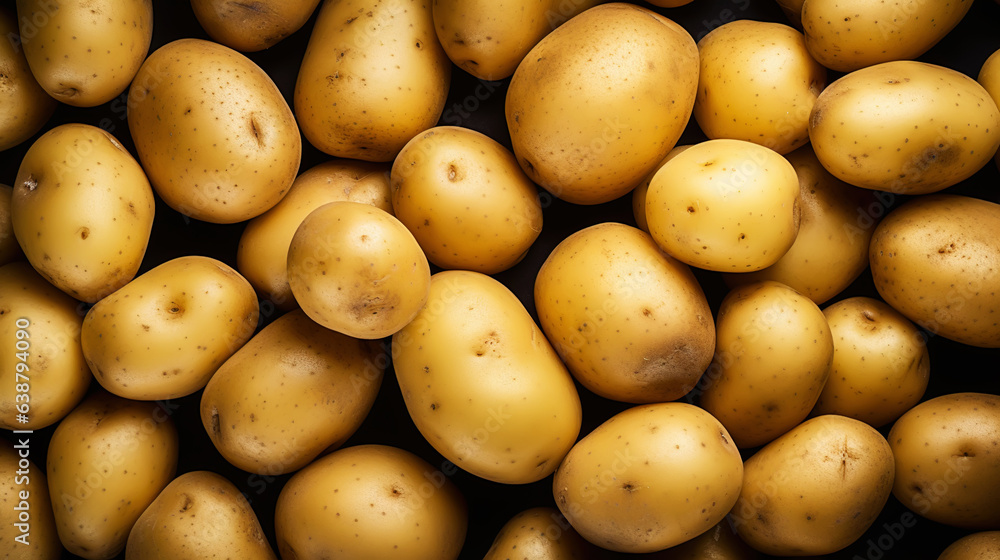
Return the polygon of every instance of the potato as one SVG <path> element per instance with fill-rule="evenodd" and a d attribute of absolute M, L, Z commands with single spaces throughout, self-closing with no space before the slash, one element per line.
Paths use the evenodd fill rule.
<path fill-rule="evenodd" d="M 93 107 L 111 101 L 127 88 L 147 55 L 152 36 L 153 16 L 152 0 L 17 0 L 21 42 L 32 73 L 46 92 L 59 101 L 76 107 Z"/>
<path fill-rule="evenodd" d="M 987 531 L 968 535 L 959 539 L 944 550 L 937 560 L 1000 560 L 1000 531 Z"/>
<path fill-rule="evenodd" d="M 15 436 L 16 445 L 5 443 L 0 444 L 0 507 L 7 513 L 9 521 L 0 525 L 0 553 L 4 558 L 24 560 L 58 560 L 62 554 L 62 548 L 57 538 L 55 522 L 44 472 L 30 458 L 30 435 L 26 447 L 21 436 Z"/>
<path fill-rule="evenodd" d="M 196 219 L 216 223 L 234 223 L 250 219 L 270 209 L 284 196 L 298 172 L 301 154 L 301 139 L 291 110 L 275 84 L 263 70 L 243 55 L 219 44 L 199 39 L 180 39 L 160 47 L 146 59 L 136 76 L 128 101 L 128 124 L 138 154 L 155 190 L 172 209 Z"/>
<path fill-rule="evenodd" d="M 930 363 L 925 337 L 909 320 L 881 301 L 866 297 L 854 297 L 837 302 L 823 310 L 834 340 L 834 354 L 829 377 L 812 412 L 813 415 L 836 414 L 858 419 L 876 428 L 892 422 L 919 402 L 928 386 Z"/>
<path fill-rule="evenodd" d="M 922 516 L 945 525 L 979 530 L 1000 528 L 1000 503 L 996 498 L 1000 493 L 1000 448 L 997 443 L 1000 438 L 1000 396 L 980 393 L 957 393 L 940 396 L 915 406 L 895 422 L 888 436 L 896 464 L 896 477 L 892 492 L 900 502 Z"/>
<path fill-rule="evenodd" d="M 155 404 L 131 401 L 98 391 L 91 394 L 58 425 L 49 444 L 46 464 L 48 483 L 59 539 L 68 551 L 89 560 L 110 560 L 124 549 L 130 531 L 141 514 L 174 477 L 178 458 L 178 436 L 172 420 L 164 409 Z"/>
<path fill-rule="evenodd" d="M 196 471 L 183 474 L 170 482 L 142 514 L 132 528 L 127 541 L 125 556 L 126 560 L 173 560 L 190 557 L 195 554 L 202 558 L 237 558 L 249 560 L 276 560 L 255 513 L 237 487 L 224 477 L 208 471 Z"/>
<path fill-rule="evenodd" d="M 648 556 L 648 560 L 756 560 L 760 558 L 759 554 L 738 538 L 727 518 L 700 535 L 679 545 Z"/>
<path fill-rule="evenodd" d="M 678 545 L 706 531 L 721 521 L 736 502 L 743 477 L 743 466 L 739 453 L 724 427 L 703 409 L 684 403 L 659 403 L 634 407 L 613 416 L 576 444 L 556 471 L 553 488 L 556 504 L 575 529 L 590 542 L 610 550 L 633 553 L 652 552 Z"/>
<path fill-rule="evenodd" d="M 825 415 L 804 422 L 763 448 L 747 460 L 744 466 L 743 487 L 731 517 L 738 535 L 753 548 L 766 554 L 785 556 L 823 555 L 839 551 L 859 539 L 874 522 L 888 500 L 894 479 L 893 456 L 888 443 L 876 430 L 857 420 L 835 415 Z"/>
<path fill-rule="evenodd" d="M 510 519 L 500 530 L 483 560 L 510 560 L 516 556 L 536 560 L 580 560 L 594 558 L 599 551 L 580 536 L 556 509 L 548 507 L 537 507 L 520 512 Z"/>
<path fill-rule="evenodd" d="M 988 201 L 955 195 L 940 194 L 913 199 L 893 210 L 876 228 L 871 242 L 869 254 L 875 286 L 882 299 L 905 316 L 931 333 L 968 345 L 991 348 L 1000 347 L 1000 320 L 995 316 L 1000 307 L 1000 280 L 995 271 L 1000 255 L 996 242 L 1000 228 L 1000 205 Z"/>
<path fill-rule="evenodd" d="M 802 7 L 804 0 L 776 0 L 776 2 L 788 18 L 791 24 L 798 29 L 802 29 L 802 21 L 801 17 Z"/>
<path fill-rule="evenodd" d="M 321 7 L 300 67 L 294 90 L 295 112 L 303 135 L 317 149 L 333 156 L 383 162 L 391 161 L 411 138 L 436 124 L 443 111 L 450 84 L 451 65 L 435 34 L 430 3 L 411 0 L 384 2 L 369 0 L 326 0 Z"/>
<path fill-rule="evenodd" d="M 501 272 L 520 262 L 542 230 L 542 210 L 537 189 L 520 168 L 512 153 L 490 137 L 469 129 L 457 127 L 435 127 L 415 137 L 405 145 L 393 164 L 391 178 L 392 200 L 395 216 L 411 231 L 430 261 L 441 268 L 471 270 L 488 274 Z"/>
<path fill-rule="evenodd" d="M 916 61 L 895 61 L 876 65 L 853 72 L 835 81 L 820 94 L 810 117 L 809 135 L 815 152 L 824 167 L 841 180 L 859 187 L 902 194 L 924 194 L 938 191 L 963 181 L 987 164 L 1000 145 L 1000 111 L 985 89 L 970 77 L 948 68 Z"/>
<path fill-rule="evenodd" d="M 250 338 L 257 326 L 259 309 L 252 287 L 235 271 L 223 263 L 209 257 L 185 256 L 168 261 L 154 268 L 94 305 L 84 319 L 81 334 L 83 353 L 95 377 L 104 388 L 121 397 L 138 400 L 170 399 L 188 395 L 204 387 L 217 368 Z"/>
<path fill-rule="evenodd" d="M 383 376 L 382 367 L 377 367 L 378 347 L 374 342 L 357 340 L 324 328 L 310 320 L 300 309 L 276 319 L 226 361 L 210 379 L 201 398 L 201 421 L 217 450 L 232 464 L 246 471 L 274 476 L 298 470 L 324 451 L 338 448 L 358 429 L 375 401 Z"/>
<path fill-rule="evenodd" d="M 636 403 L 665 402 L 679 398 L 691 390 L 711 362 L 715 348 L 715 329 L 711 310 L 701 287 L 687 266 L 662 253 L 649 235 L 627 225 L 610 222 L 588 227 L 569 236 L 555 248 L 540 268 L 535 280 L 534 299 L 541 327 L 575 378 L 588 389 L 606 398 Z"/>
<path fill-rule="evenodd" d="M 545 37 L 527 54 L 512 77 L 505 101 L 505 113 L 514 152 L 526 175 L 557 197 L 575 204 L 598 204 L 615 199 L 631 191 L 675 145 L 690 118 L 697 87 L 698 53 L 693 39 L 683 27 L 643 7 L 622 3 L 612 3 L 588 9 Z"/>
<path fill-rule="evenodd" d="M 997 50 L 988 58 L 982 67 L 978 76 L 977 80 L 990 95 L 996 104 L 1000 107 L 1000 50 Z M 999 169 L 1000 167 L 1000 151 L 998 151 L 995 161 Z"/>
<path fill-rule="evenodd" d="M 691 145 L 684 145 L 682 146 L 675 146 L 642 181 L 639 185 L 634 188 L 632 192 L 632 202 L 633 216 L 636 222 L 637 227 L 648 234 L 648 225 L 646 217 L 646 197 L 650 183 L 652 179 L 660 168 L 677 155 L 691 147 Z"/>
<path fill-rule="evenodd" d="M 338 450 L 314 462 L 291 478 L 279 494 L 275 515 L 275 526 L 279 551 L 283 559 L 306 558 L 364 558 L 420 560 L 454 560 L 458 557 L 464 541 L 468 523 L 466 503 L 458 488 L 441 472 L 410 452 L 383 445 L 361 445 Z"/>
<path fill-rule="evenodd" d="M 874 4 L 868 0 L 804 0 L 801 4 L 801 20 L 808 48 L 815 59 L 828 68 L 842 72 L 847 72 L 884 62 L 917 58 L 936 44 L 959 23 L 971 6 L 973 0 L 961 0 L 945 2 L 929 2 L 922 0 L 896 0 Z"/>
<path fill-rule="evenodd" d="M 237 268 L 261 296 L 282 309 L 288 310 L 298 306 L 288 285 L 287 266 L 287 254 L 295 231 L 309 213 L 326 203 L 343 200 L 369 204 L 389 213 L 393 213 L 389 185 L 389 165 L 345 160 L 333 160 L 316 165 L 298 176 L 287 193 L 278 204 L 246 225 L 240 238 L 237 255 Z"/>
<path fill-rule="evenodd" d="M 389 336 L 401 329 L 417 315 L 427 298 L 430 275 L 429 264 L 418 243 L 402 223 L 390 214 L 367 204 L 340 200 L 320 206 L 306 217 L 295 232 L 288 251 L 288 280 L 293 295 L 310 318 L 325 327 L 355 338 L 377 339 Z"/>
<path fill-rule="evenodd" d="M 693 113 L 701 130 L 711 139 L 726 138 L 748 141 L 770 148 L 785 155 L 809 142 L 808 125 L 810 113 L 817 98 L 826 85 L 826 69 L 810 56 L 801 33 L 784 24 L 738 19 L 714 29 L 698 42 L 700 57 L 699 85 Z"/>
<path fill-rule="evenodd" d="M 502 80 L 511 76 L 524 57 L 537 42 L 567 20 L 598 4 L 602 0 L 573 0 L 569 2 L 558 0 L 544 0 L 535 2 L 520 0 L 434 0 L 432 13 L 436 34 L 449 58 L 460 68 L 482 80 Z"/>
<path fill-rule="evenodd" d="M 93 303 L 123 286 L 135 276 L 145 253 L 153 223 L 154 201 L 152 190 L 142 168 L 114 136 L 99 128 L 83 124 L 65 124 L 50 130 L 33 143 L 22 160 L 15 181 L 11 203 L 12 223 L 15 235 L 33 267 L 48 281 L 76 299 Z"/>
<path fill-rule="evenodd" d="M 14 11 L 5 6 L 0 6 L 0 36 L 8 40 L 0 41 L 0 152 L 21 143 L 39 131 L 52 114 L 58 103 L 44 91 L 33 76 L 19 42 L 18 25 Z"/>
<path fill-rule="evenodd" d="M 731 287 L 766 280 L 772 280 L 788 285 L 819 304 L 826 302 L 850 286 L 869 267 L 868 248 L 876 223 L 872 216 L 880 216 L 884 210 L 872 192 L 849 185 L 832 176 L 819 161 L 808 144 L 786 156 L 796 172 L 800 188 L 799 215 L 799 229 L 791 248 L 773 264 L 756 272 L 724 274 L 724 280 Z"/>
<path fill-rule="evenodd" d="M 16 260 L 22 260 L 24 256 L 22 251 L 14 234 L 11 216 L 11 208 L 13 189 L 9 186 L 0 184 L 0 267 Z"/>
<path fill-rule="evenodd" d="M 793 244 L 799 227 L 799 209 L 800 189 L 795 170 L 787 160 L 772 150 L 746 141 L 722 139 L 700 143 L 681 153 L 661 167 L 652 178 L 646 197 L 646 217 L 650 233 L 662 251 L 687 264 L 708 270 L 734 272 L 749 272 L 766 268 L 782 257 Z"/>
<path fill-rule="evenodd" d="M 822 311 L 808 298 L 785 285 L 770 280 L 733 289 L 723 300 L 717 318 L 717 349 L 714 361 L 703 382 L 706 386 L 699 403 L 723 423 L 740 449 L 763 445 L 790 430 L 804 420 L 815 404 L 828 377 L 834 350 L 832 334 Z"/>
<path fill-rule="evenodd" d="M 84 315 L 77 302 L 45 281 L 25 262 L 16 262 L 0 267 L 0 340 L 9 341 L 9 350 L 0 355 L 0 428 L 11 430 L 37 430 L 56 423 L 69 413 L 84 397 L 92 378 L 80 345 L 80 330 Z M 20 408 L 27 408 L 28 423 L 14 423 Z M 29 391 L 17 391 L 18 387 L 24 387 Z"/>
<path fill-rule="evenodd" d="M 191 0 L 191 6 L 198 21 L 205 30 L 214 40 L 238 51 L 249 52 L 259 51 L 273 46 L 302 27 L 317 7 L 319 0 L 259 0 L 252 2 L 243 2 L 231 0 Z"/>

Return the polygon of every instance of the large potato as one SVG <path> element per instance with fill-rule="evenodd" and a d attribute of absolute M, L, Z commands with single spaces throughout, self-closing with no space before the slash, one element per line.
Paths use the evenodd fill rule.
<path fill-rule="evenodd" d="M 611 222 L 588 227 L 569 236 L 555 248 L 540 268 L 535 280 L 534 299 L 541 327 L 575 378 L 592 391 L 606 398 L 636 403 L 664 402 L 678 399 L 692 389 L 711 361 L 715 348 L 715 329 L 711 310 L 701 287 L 687 266 L 662 253 L 648 234 L 627 225 Z"/>
<path fill-rule="evenodd" d="M 299 70 L 294 92 L 295 111 L 303 135 L 316 148 L 333 156 L 372 161 L 391 161 L 411 138 L 436 124 L 443 111 L 450 83 L 451 65 L 435 34 L 430 1 L 402 0 L 383 2 L 375 0 L 326 0 L 321 7 Z"/>
<path fill-rule="evenodd" d="M 95 377 L 104 388 L 118 396 L 138 400 L 169 399 L 188 395 L 204 387 L 217 368 L 250 338 L 257 326 L 259 309 L 252 287 L 232 268 L 212 258 L 197 256 L 186 256 L 171 260 L 152 269 L 94 305 L 84 318 L 81 335 L 83 353 Z"/>
<path fill-rule="evenodd" d="M 250 219 L 273 207 L 286 193 L 298 171 L 301 153 L 301 140 L 291 109 L 270 77 L 248 58 L 233 50 L 213 42 L 197 39 L 179 39 L 157 49 L 142 65 L 129 92 L 128 107 L 128 125 L 140 159 L 155 190 L 171 208 L 196 219 L 217 223 L 234 223 Z"/>
<path fill-rule="evenodd" d="M 44 124 L 55 110 L 57 102 L 42 89 L 31 72 L 23 51 L 19 46 L 18 25 L 14 11 L 6 6 L 0 5 L 0 37 L 8 40 L 0 41 L 0 152 L 31 138 Z"/>
<path fill-rule="evenodd" d="M 515 156 L 529 177 L 557 197 L 577 204 L 598 204 L 618 198 L 632 190 L 675 145 L 690 118 L 698 81 L 698 50 L 692 38 L 682 26 L 647 9 L 626 3 L 611 3 L 592 8 L 575 17 L 542 39 L 526 56 L 514 74 L 507 93 L 505 111 Z"/>
<path fill-rule="evenodd" d="M 661 403 L 634 407 L 612 417 L 576 444 L 559 467 L 552 483 L 556 504 L 575 529 L 590 542 L 610 550 L 633 553 L 652 552 L 678 545 L 699 535 L 721 521 L 736 502 L 743 479 L 743 465 L 739 452 L 723 426 L 705 410 L 685 403 Z"/>
<path fill-rule="evenodd" d="M 154 213 L 154 198 L 150 184 L 141 166 L 114 136 L 99 128 L 83 124 L 66 124 L 51 129 L 34 142 L 21 162 L 14 185 L 11 208 L 14 233 L 32 266 L 47 280 L 76 299 L 93 303 L 125 285 L 135 276 L 144 257 L 152 228 Z"/>
<path fill-rule="evenodd" d="M 11 213 L 11 207 L 13 191 L 12 187 L 6 185 L 0 184 L 0 267 L 14 261 L 23 259 L 23 253 L 14 234 Z"/>
<path fill-rule="evenodd" d="M 924 194 L 941 190 L 967 179 L 988 163 L 1000 144 L 1000 110 L 985 89 L 970 77 L 949 68 L 913 61 L 894 61 L 865 68 L 851 73 L 835 81 L 819 95 L 810 118 L 809 135 L 815 152 L 824 167 L 841 180 L 859 187 L 902 194 Z"/>
<path fill-rule="evenodd" d="M 0 555 L 7 559 L 28 560 L 58 560 L 62 554 L 62 547 L 59 542 L 45 475 L 30 458 L 31 437 L 16 436 L 14 447 L 5 441 L 0 444 L 0 508 L 7 513 L 9 521 L 0 525 Z"/>
<path fill-rule="evenodd" d="M 537 507 L 520 512 L 510 519 L 500 530 L 483 560 L 508 560 L 521 557 L 533 560 L 582 560 L 592 558 L 599 551 L 581 537 L 558 511 L 549 507 Z"/>
<path fill-rule="evenodd" d="M 581 403 L 571 376 L 517 297 L 501 283 L 484 274 L 468 271 L 443 271 L 432 276 L 427 303 L 411 323 L 392 337 L 393 364 L 408 412 L 421 433 L 436 450 L 459 467 L 479 477 L 507 484 L 523 484 L 537 481 L 551 474 L 576 440 L 582 421 Z"/>
<path fill-rule="evenodd" d="M 871 242 L 869 254 L 875 286 L 882 298 L 891 306 L 928 331 L 965 344 L 988 348 L 1000 347 L 1000 276 L 996 272 L 1000 249 L 996 242 L 1000 233 L 1000 204 L 962 196 L 941 194 L 916 198 L 893 210 L 876 228 Z"/>
<path fill-rule="evenodd" d="M 208 34 L 216 41 L 234 49 L 245 52 L 259 51 L 273 46 L 302 27 L 319 4 L 319 0 L 258 0 L 250 2 L 234 0 L 191 0 L 191 6 L 198 21 Z"/>
<path fill-rule="evenodd" d="M 1000 560 L 1000 531 L 987 531 L 971 534 L 957 540 L 944 550 L 937 560 Z"/>

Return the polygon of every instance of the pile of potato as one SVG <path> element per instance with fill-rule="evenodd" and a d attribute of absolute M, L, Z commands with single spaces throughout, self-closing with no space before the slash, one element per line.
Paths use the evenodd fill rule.
<path fill-rule="evenodd" d="M 0 525 L 0 554 L 18 559 L 81 558 L 403 559 L 752 558 L 771 557 L 1000 559 L 1000 385 L 995 370 L 1000 338 L 1000 34 L 1000 3 L 838 0 L 541 0 L 295 0 L 157 2 L 149 0 L 20 0 L 0 9 L 0 183 L 0 262 L 0 507 L 21 520 Z M 960 32 L 975 43 L 954 65 L 940 59 L 958 49 Z"/>

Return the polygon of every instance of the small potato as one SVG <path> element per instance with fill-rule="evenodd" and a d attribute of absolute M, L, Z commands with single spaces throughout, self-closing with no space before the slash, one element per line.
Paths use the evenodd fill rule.
<path fill-rule="evenodd" d="M 896 472 L 893 494 L 904 505 L 928 519 L 951 526 L 981 530 L 992 530 L 1000 528 L 1000 448 L 1000 396 L 980 393 L 954 393 L 928 400 L 914 407 L 896 421 L 887 437 L 895 458 Z"/>
<path fill-rule="evenodd" d="M 776 0 L 776 2 L 788 18 L 791 24 L 798 29 L 802 29 L 802 17 L 801 19 L 802 6 L 805 0 Z"/>
<path fill-rule="evenodd" d="M 11 206 L 13 189 L 9 186 L 0 184 L 0 267 L 16 260 L 21 260 L 24 256 L 22 251 L 14 234 L 11 216 Z"/>
<path fill-rule="evenodd" d="M 214 40 L 238 51 L 253 52 L 270 48 L 302 27 L 312 15 L 320 0 L 258 0 L 251 2 L 232 0 L 191 0 L 191 6 L 198 21 L 205 30 Z"/>
<path fill-rule="evenodd" d="M 0 524 L 0 556 L 7 559 L 28 560 L 59 560 L 63 551 L 58 539 L 52 506 L 44 473 L 30 458 L 31 442 L 28 435 L 28 451 L 24 451 L 23 445 L 16 438 L 24 436 L 14 436 L 22 448 L 18 449 L 5 441 L 0 444 L 0 508 L 7 513 L 9 521 Z M 30 454 L 25 456 L 20 453 Z"/>
<path fill-rule="evenodd" d="M 406 326 L 417 314 L 427 300 L 430 281 L 430 269 L 425 255 L 411 233 L 391 214 L 370 205 L 356 202 L 342 201 L 325 204 L 311 212 L 302 222 L 294 234 L 288 252 L 288 280 L 293 295 L 310 318 L 325 327 L 355 338 L 376 339 L 389 336 Z"/>
<path fill-rule="evenodd" d="M 741 540 L 736 534 L 729 521 L 725 519 L 700 535 L 680 545 L 643 557 L 643 560 L 758 560 L 760 555 Z"/>
<path fill-rule="evenodd" d="M 638 186 L 633 189 L 632 196 L 632 202 L 633 216 L 636 222 L 638 228 L 647 233 L 649 232 L 646 216 L 646 197 L 650 183 L 658 170 L 669 161 L 685 150 L 691 147 L 691 145 L 685 145 L 681 146 L 675 146 L 642 181 Z"/>
<path fill-rule="evenodd" d="M 971 534 L 957 540 L 944 550 L 937 560 L 1000 560 L 1000 531 L 988 531 Z"/>
<path fill-rule="evenodd" d="M 579 535 L 556 509 L 548 507 L 537 507 L 520 512 L 509 520 L 500 530 L 483 560 L 510 560 L 514 558 L 528 558 L 532 560 L 581 560 L 594 558 L 599 551 Z"/>
<path fill-rule="evenodd" d="M 42 89 L 31 72 L 23 51 L 19 45 L 18 25 L 15 12 L 4 5 L 0 5 L 0 35 L 4 40 L 0 41 L 0 151 L 13 147 L 28 139 L 39 131 L 55 110 L 57 102 Z M 0 254 L 2 254 L 2 243 L 0 243 Z M 4 238 L 0 232 L 0 242 Z M 0 265 L 4 262 L 0 257 Z"/>

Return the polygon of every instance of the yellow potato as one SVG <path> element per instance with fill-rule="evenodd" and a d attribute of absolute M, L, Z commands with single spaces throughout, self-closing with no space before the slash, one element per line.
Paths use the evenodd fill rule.
<path fill-rule="evenodd" d="M 0 38 L 6 39 L 0 42 L 0 104 L 0 152 L 23 142 L 38 132 L 52 114 L 58 103 L 42 89 L 31 72 L 23 51 L 20 47 L 16 15 L 13 9 L 0 5 Z"/>
<path fill-rule="evenodd" d="M 450 83 L 451 65 L 435 34 L 432 21 L 431 2 L 408 0 L 381 2 L 370 0 L 327 0 L 320 8 L 298 75 L 294 93 L 295 112 L 303 135 L 316 148 L 333 156 L 373 161 L 391 161 L 411 138 L 436 124 L 443 111 Z"/>
<path fill-rule="evenodd" d="M 178 437 L 173 422 L 163 408 L 155 404 L 130 401 L 99 391 L 92 394 L 58 425 L 49 444 L 46 464 L 49 491 L 60 541 L 69 552 L 90 560 L 111 560 L 124 549 L 130 531 L 141 514 L 174 477 L 178 458 Z"/>
<path fill-rule="evenodd" d="M 725 519 L 697 537 L 675 547 L 672 547 L 661 552 L 648 555 L 648 560 L 756 560 L 760 558 L 759 554 L 743 542 L 734 531 L 729 521 Z"/>
<path fill-rule="evenodd" d="M 810 118 L 809 135 L 815 152 L 824 167 L 841 180 L 859 187 L 902 194 L 925 194 L 941 190 L 965 180 L 987 164 L 1000 145 L 1000 110 L 985 89 L 970 77 L 949 68 L 913 61 L 894 61 L 858 70 L 835 81 L 820 94 Z"/>
<path fill-rule="evenodd" d="M 361 445 L 338 450 L 314 462 L 291 478 L 279 494 L 275 516 L 278 549 L 283 559 L 306 558 L 366 558 L 413 560 L 456 560 L 464 542 L 468 522 L 466 503 L 458 488 L 441 472 L 410 452 L 382 445 Z"/>
<path fill-rule="evenodd" d="M 234 49 L 245 52 L 259 51 L 273 46 L 302 27 L 317 7 L 319 0 L 259 0 L 248 2 L 229 0 L 191 0 L 191 6 L 198 21 L 208 34 L 216 41 Z"/>
<path fill-rule="evenodd" d="M 418 243 L 402 223 L 389 213 L 367 204 L 340 200 L 320 206 L 305 218 L 294 234 L 288 252 L 288 282 L 295 298 L 309 317 L 325 327 L 355 338 L 377 339 L 389 336 L 406 326 L 417 314 L 427 299 L 430 276 L 429 264 Z"/>
<path fill-rule="evenodd" d="M 237 268 L 261 296 L 281 309 L 291 309 L 297 306 L 288 284 L 287 267 L 288 250 L 296 230 L 308 214 L 326 203 L 344 200 L 369 204 L 389 213 L 393 213 L 389 184 L 389 166 L 382 164 L 344 160 L 335 160 L 316 165 L 297 177 L 287 193 L 276 206 L 247 223 L 240 238 L 237 255 Z"/>
<path fill-rule="evenodd" d="M 235 271 L 220 261 L 202 256 L 185 256 L 168 261 L 145 273 L 92 307 L 84 318 L 81 335 L 83 353 L 95 377 L 104 388 L 118 396 L 138 400 L 160 400 L 188 395 L 204 387 L 217 368 L 250 338 L 257 326 L 259 309 L 252 287 Z"/>
<path fill-rule="evenodd" d="M 801 19 L 802 6 L 805 0 L 776 0 L 776 2 L 788 18 L 791 24 L 798 29 L 802 29 L 802 17 Z"/>
<path fill-rule="evenodd" d="M 22 160 L 15 180 L 11 206 L 14 233 L 32 266 L 47 280 L 76 299 L 93 303 L 125 285 L 136 275 L 145 254 L 154 218 L 154 198 L 150 184 L 140 165 L 114 136 L 99 128 L 83 124 L 67 124 L 51 129 L 34 142 Z"/>
<path fill-rule="evenodd" d="M 996 104 L 1000 107 L 1000 50 L 997 50 L 989 57 L 983 65 L 978 76 L 977 80 L 986 90 L 990 95 Z M 1000 167 L 1000 151 L 998 151 L 995 161 L 999 169 Z"/>
<path fill-rule="evenodd" d="M 800 187 L 795 170 L 787 160 L 772 150 L 746 141 L 721 139 L 702 142 L 681 153 L 665 164 L 652 178 L 646 197 L 646 217 L 650 233 L 660 248 L 673 257 L 689 265 L 709 270 L 732 272 L 752 272 L 774 264 L 793 245 L 799 226 Z"/>
<path fill-rule="evenodd" d="M 393 164 L 391 178 L 392 200 L 395 216 L 411 231 L 431 263 L 445 269 L 461 269 L 493 274 L 506 270 L 521 260 L 542 230 L 542 211 L 536 187 L 524 173 L 511 153 L 496 141 L 481 133 L 461 127 L 435 127 L 415 137 L 405 145 Z"/>
<path fill-rule="evenodd" d="M 529 558 L 533 560 L 580 560 L 593 557 L 599 551 L 580 536 L 556 509 L 549 507 L 537 507 L 520 512 L 509 520 L 500 530 L 483 560 L 509 560 L 513 558 Z"/>
<path fill-rule="evenodd" d="M 13 189 L 9 186 L 0 184 L 0 267 L 14 261 L 24 259 L 23 253 L 14 234 L 11 216 L 11 208 Z"/>
<path fill-rule="evenodd" d="M 21 43 L 33 74 L 42 88 L 58 101 L 78 107 L 93 107 L 111 101 L 127 88 L 147 55 L 152 36 L 153 18 L 152 0 L 17 0 Z"/>
<path fill-rule="evenodd" d="M 791 288 L 773 281 L 765 281 L 733 289 L 723 300 L 717 318 L 717 348 L 714 362 L 701 383 L 706 385 L 699 404 L 721 420 L 739 448 L 750 448 L 762 445 L 789 431 L 805 419 L 815 404 L 828 377 L 834 351 L 833 340 L 826 318 L 816 304 Z"/>
<path fill-rule="evenodd" d="M 753 548 L 766 554 L 786 556 L 825 555 L 841 550 L 860 538 L 874 522 L 887 502 L 892 489 L 894 474 L 893 456 L 888 443 L 876 430 L 857 420 L 835 415 L 825 415 L 804 422 L 760 450 L 745 462 L 742 491 L 730 517 L 739 536 Z"/>
<path fill-rule="evenodd" d="M 710 138 L 728 138 L 749 141 L 786 154 L 809 142 L 808 125 L 810 113 L 817 98 L 826 85 L 826 69 L 810 56 L 801 33 L 784 24 L 746 20 L 736 20 L 716 28 L 698 42 L 700 57 L 699 85 L 693 113 L 702 131 Z"/>
<path fill-rule="evenodd" d="M 31 437 L 15 435 L 14 446 L 5 442 L 0 445 L 0 506 L 9 520 L 0 526 L 0 553 L 4 558 L 23 560 L 58 560 L 62 554 L 62 548 L 56 535 L 56 526 L 44 472 L 30 459 L 32 446 Z"/>
<path fill-rule="evenodd" d="M 1000 560 L 1000 531 L 987 531 L 968 535 L 957 540 L 944 550 L 937 560 Z"/>
<path fill-rule="evenodd" d="M 613 200 L 629 192 L 662 160 L 676 143 L 689 120 L 697 88 L 699 55 L 693 39 L 683 27 L 645 8 L 625 3 L 611 3 L 586 10 L 545 37 L 528 53 L 513 75 L 504 105 L 514 153 L 528 176 L 555 196 L 576 204 L 597 204 Z"/>
<path fill-rule="evenodd" d="M 1000 259 L 1000 250 L 996 243 L 1000 230 L 1000 205 L 983 200 L 954 195 L 942 194 L 915 198 L 893 210 L 876 228 L 871 242 L 869 255 L 875 286 L 884 301 L 918 325 L 932 333 L 969 345 L 990 348 L 1000 347 L 1000 277 L 996 273 L 996 264 Z"/>
<path fill-rule="evenodd" d="M 569 236 L 556 247 L 543 264 L 535 279 L 534 299 L 541 327 L 575 378 L 588 389 L 606 398 L 635 403 L 664 402 L 679 398 L 691 390 L 711 362 L 715 348 L 715 330 L 711 310 L 701 287 L 687 266 L 662 253 L 648 234 L 624 224 L 609 222 L 588 227 Z"/>
<path fill-rule="evenodd" d="M 896 421 L 887 437 L 895 458 L 896 472 L 893 494 L 902 504 L 926 518 L 945 525 L 980 530 L 1000 528 L 1000 503 L 996 498 L 1000 493 L 1000 449 L 997 444 L 1000 434 L 1000 396 L 980 393 L 954 393 L 928 400 L 911 409 Z"/>
<path fill-rule="evenodd" d="M 128 124 L 138 154 L 154 188 L 170 207 L 193 218 L 216 223 L 234 223 L 250 219 L 270 209 L 284 196 L 298 172 L 301 153 L 301 140 L 291 109 L 270 77 L 248 58 L 233 50 L 213 42 L 197 39 L 179 39 L 161 47 L 151 54 L 142 65 L 129 92 L 128 107 Z"/>
<path fill-rule="evenodd" d="M 675 146 L 642 181 L 639 185 L 634 188 L 632 192 L 632 204 L 633 216 L 636 222 L 638 228 L 647 233 L 649 232 L 646 216 L 646 197 L 650 183 L 658 170 L 677 155 L 691 147 L 691 145 L 684 145 L 682 146 Z"/>
<path fill-rule="evenodd" d="M 632 553 L 653 552 L 677 545 L 696 537 L 721 521 L 736 502 L 743 479 L 743 465 L 739 452 L 723 426 L 705 410 L 685 403 L 661 403 L 634 407 L 612 417 L 578 442 L 563 461 L 555 475 L 553 488 L 556 504 L 575 529 L 590 542 L 609 550 Z"/>

